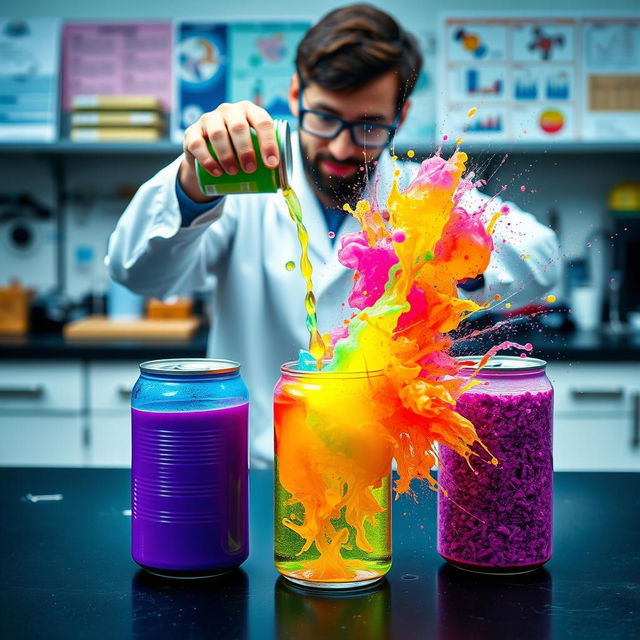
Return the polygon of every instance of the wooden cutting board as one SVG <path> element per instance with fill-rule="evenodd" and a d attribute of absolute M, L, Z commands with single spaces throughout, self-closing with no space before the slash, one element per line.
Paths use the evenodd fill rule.
<path fill-rule="evenodd" d="M 187 340 L 192 337 L 200 324 L 200 318 L 195 317 L 175 319 L 139 319 L 127 321 L 115 321 L 103 316 L 92 316 L 66 324 L 63 330 L 64 337 L 68 340 L 77 340 L 96 339 L 100 340 L 127 339 L 164 341 Z"/>

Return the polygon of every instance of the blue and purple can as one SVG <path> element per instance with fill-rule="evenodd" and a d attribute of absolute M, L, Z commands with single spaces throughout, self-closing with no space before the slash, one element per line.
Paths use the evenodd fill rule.
<path fill-rule="evenodd" d="M 238 567 L 248 556 L 248 392 L 239 372 L 239 364 L 228 360 L 208 359 L 169 359 L 144 362 L 140 366 L 140 376 L 132 392 L 132 555 L 135 562 L 152 573 L 177 578 L 210 577 Z"/>

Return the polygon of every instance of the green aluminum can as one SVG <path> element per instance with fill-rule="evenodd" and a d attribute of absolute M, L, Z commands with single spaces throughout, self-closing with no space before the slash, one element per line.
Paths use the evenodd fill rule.
<path fill-rule="evenodd" d="M 289 123 L 283 120 L 274 120 L 276 139 L 279 149 L 280 162 L 278 166 L 272 169 L 264 165 L 260 152 L 257 135 L 253 127 L 251 131 L 252 141 L 256 156 L 257 168 L 253 173 L 246 173 L 241 170 L 235 175 L 224 173 L 220 176 L 214 176 L 204 169 L 196 159 L 195 166 L 199 187 L 206 196 L 218 196 L 247 193 L 272 193 L 289 187 L 289 177 L 291 169 L 292 158 Z M 212 157 L 217 158 L 208 139 L 207 144 Z"/>

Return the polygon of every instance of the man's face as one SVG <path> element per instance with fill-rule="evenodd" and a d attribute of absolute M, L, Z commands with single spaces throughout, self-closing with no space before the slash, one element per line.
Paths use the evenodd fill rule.
<path fill-rule="evenodd" d="M 322 139 L 304 131 L 299 132 L 303 162 L 306 174 L 323 204 L 339 208 L 346 202 L 353 204 L 359 199 L 377 160 L 384 149 L 373 149 L 354 144 L 349 131 L 345 129 L 334 139 Z M 305 86 L 303 93 L 303 108 L 333 115 L 347 121 L 392 125 L 396 115 L 397 76 L 391 72 L 356 90 L 336 92 L 327 90 L 314 83 Z M 298 77 L 294 75 L 290 91 L 290 107 L 294 116 L 298 116 L 298 100 L 300 87 Z M 408 103 L 403 106 L 400 122 L 404 120 Z"/>

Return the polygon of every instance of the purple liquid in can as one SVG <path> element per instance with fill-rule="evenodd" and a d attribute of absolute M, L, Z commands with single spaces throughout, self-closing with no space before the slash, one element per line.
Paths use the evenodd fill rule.
<path fill-rule="evenodd" d="M 247 433 L 248 403 L 201 411 L 149 411 L 132 409 L 132 556 L 135 561 L 147 568 L 172 572 L 215 572 L 240 565 L 248 556 L 248 482 Z"/>

